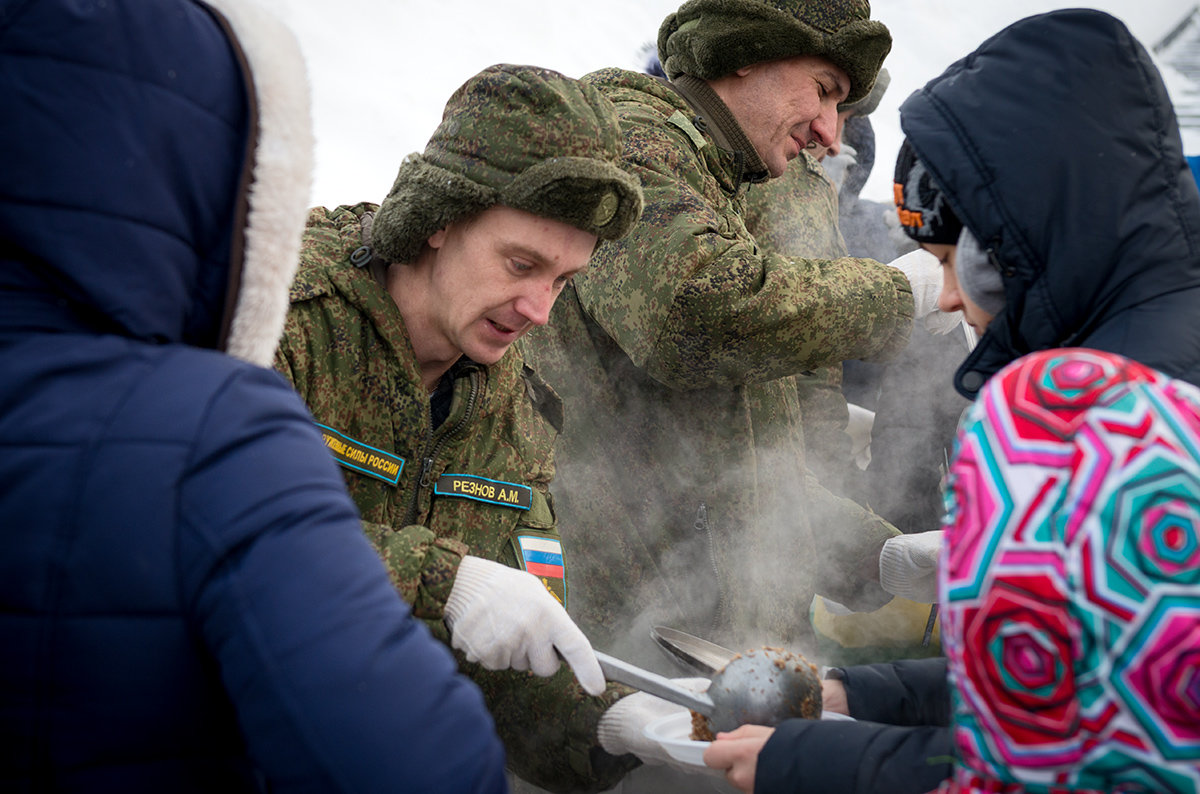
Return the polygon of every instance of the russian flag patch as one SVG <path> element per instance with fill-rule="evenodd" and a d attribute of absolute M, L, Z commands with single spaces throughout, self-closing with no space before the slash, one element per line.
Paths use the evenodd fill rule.
<path fill-rule="evenodd" d="M 561 544 L 559 540 L 553 538 L 529 536 L 518 536 L 517 541 L 521 552 L 525 570 L 537 576 L 560 579 L 564 579 L 564 567 Z"/>

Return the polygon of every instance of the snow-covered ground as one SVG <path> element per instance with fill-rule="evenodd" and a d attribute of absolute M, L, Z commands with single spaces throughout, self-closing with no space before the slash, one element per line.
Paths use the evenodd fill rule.
<path fill-rule="evenodd" d="M 420 150 L 439 121 L 444 102 L 458 85 L 485 66 L 500 62 L 537 64 L 577 77 L 605 65 L 640 69 L 639 48 L 655 38 L 662 19 L 682 0 L 611 0 L 605 4 L 575 0 L 423 0 L 341 0 L 336 4 L 306 0 L 266 0 L 298 35 L 309 62 L 318 145 L 313 204 L 332 205 L 384 198 L 403 155 Z M 873 16 L 889 26 L 895 43 L 886 64 L 892 76 L 891 88 L 873 117 L 877 138 L 877 166 L 863 194 L 878 201 L 890 199 L 891 164 L 901 141 L 897 108 L 909 94 L 1003 26 L 1032 14 L 1081 4 L 1037 0 L 873 0 Z M 1148 48 L 1183 18 L 1193 4 L 1187 0 L 1102 0 L 1090 5 L 1120 17 Z M 1182 77 L 1166 73 L 1168 88 L 1173 91 Z"/>

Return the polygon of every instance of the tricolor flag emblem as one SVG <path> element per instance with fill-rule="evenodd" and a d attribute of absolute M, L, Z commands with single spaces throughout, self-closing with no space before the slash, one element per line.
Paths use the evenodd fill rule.
<path fill-rule="evenodd" d="M 526 570 L 537 576 L 564 579 L 564 565 L 560 540 L 551 538 L 528 536 L 518 536 L 517 540 L 520 547 Z"/>

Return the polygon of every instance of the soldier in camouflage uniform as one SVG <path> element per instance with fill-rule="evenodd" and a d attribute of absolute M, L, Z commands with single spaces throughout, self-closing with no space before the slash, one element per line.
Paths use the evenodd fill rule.
<path fill-rule="evenodd" d="M 748 231 L 763 250 L 787 256 L 837 260 L 848 255 L 839 227 L 836 190 L 810 147 L 791 162 L 782 177 L 749 186 L 746 197 L 745 222 Z M 841 361 L 813 368 L 810 376 L 794 375 L 799 394 L 807 461 L 823 486 L 843 495 L 853 496 L 857 482 L 849 467 L 854 466 L 850 438 L 845 431 L 849 417 L 846 401 L 841 391 Z"/>
<path fill-rule="evenodd" d="M 380 550 L 403 597 L 439 638 L 456 648 L 462 668 L 483 690 L 515 774 L 555 791 L 608 789 L 638 762 L 633 756 L 608 754 L 598 746 L 598 722 L 630 689 L 606 684 L 585 637 L 573 650 L 579 681 L 557 664 L 556 649 L 570 661 L 569 645 L 537 633 L 567 618 L 568 578 L 549 485 L 554 472 L 552 449 L 562 421 L 559 397 L 508 347 L 529 326 L 546 320 L 550 305 L 566 281 L 585 265 L 598 239 L 614 240 L 634 226 L 643 202 L 637 180 L 619 167 L 621 142 L 612 107 L 596 90 L 544 69 L 501 65 L 482 71 L 455 92 L 424 154 L 408 156 L 383 204 L 311 210 L 287 323 L 275 364 L 303 396 L 344 473 L 367 532 Z M 512 646 L 522 633 L 534 635 L 527 648 Z"/>
<path fill-rule="evenodd" d="M 575 279 L 553 309 L 550 323 L 522 341 L 527 356 L 565 399 L 567 425 L 558 448 L 560 514 L 593 542 L 575 551 L 573 615 L 596 644 L 652 666 L 664 661 L 646 634 L 651 624 L 664 623 L 741 648 L 768 641 L 813 650 L 806 613 L 816 591 L 856 608 L 875 608 L 889 599 L 880 582 L 880 550 L 899 535 L 884 519 L 818 486 L 806 470 L 800 401 L 794 377 L 846 359 L 886 357 L 905 346 L 913 322 L 915 297 L 904 272 L 871 260 L 806 260 L 767 252 L 745 227 L 747 186 L 779 174 L 810 140 L 831 144 L 837 104 L 865 97 L 890 46 L 890 36 L 862 0 L 690 0 L 664 21 L 657 42 L 668 81 L 621 69 L 604 69 L 583 77 L 615 103 L 625 140 L 625 162 L 642 181 L 647 206 L 638 228 L 624 240 L 601 244 L 587 273 Z M 919 313 L 935 310 L 936 296 L 923 291 Z"/>
<path fill-rule="evenodd" d="M 823 167 L 842 150 L 842 130 L 851 118 L 869 116 L 877 106 L 890 80 L 886 69 L 881 69 L 869 94 L 856 102 L 839 105 L 835 144 L 828 148 L 812 140 L 801 155 L 791 161 L 782 177 L 749 186 L 746 197 L 745 220 L 748 232 L 763 249 L 783 256 L 838 260 L 849 255 L 839 222 L 839 193 Z M 840 494 L 861 500 L 863 475 L 857 467 L 846 430 L 849 417 L 846 399 L 842 392 L 842 361 L 813 369 L 812 377 L 797 377 L 808 464 L 824 486 Z"/>
<path fill-rule="evenodd" d="M 763 249 L 783 255 L 836 259 L 847 256 L 847 247 L 840 229 L 839 192 L 827 176 L 823 164 L 839 153 L 843 127 L 852 117 L 867 118 L 878 105 L 890 79 L 882 68 L 871 92 L 861 100 L 838 106 L 838 139 L 828 148 L 813 142 L 789 165 L 782 177 L 750 186 L 747 192 L 745 218 L 748 231 Z M 897 486 L 881 477 L 872 480 L 857 464 L 847 432 L 849 409 L 842 389 L 843 361 L 815 368 L 811 377 L 796 376 L 808 465 L 823 487 L 864 504 L 894 508 L 904 500 L 919 501 L 921 492 L 890 494 Z M 942 653 L 936 630 L 926 637 L 930 606 L 896 596 L 877 610 L 844 614 L 831 609 L 819 598 L 812 607 L 812 626 L 818 655 L 827 665 L 923 657 Z M 936 435 L 937 428 L 915 424 L 903 427 L 914 435 L 906 441 L 907 462 L 930 458 L 911 454 L 912 448 L 938 450 L 953 434 L 953 424 L 944 436 Z M 929 348 L 913 349 L 913 342 L 934 337 L 920 324 L 902 355 L 910 377 L 925 378 L 929 367 L 938 361 L 918 356 Z M 904 416 L 924 415 L 931 398 L 906 407 Z M 935 516 L 914 531 L 932 530 L 939 525 Z M 897 519 L 887 510 L 879 511 L 893 523 Z M 886 459 L 891 450 L 883 450 L 880 459 Z"/>

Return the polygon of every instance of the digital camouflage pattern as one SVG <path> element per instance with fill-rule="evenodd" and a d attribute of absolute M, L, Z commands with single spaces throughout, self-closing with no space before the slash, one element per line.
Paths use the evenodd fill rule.
<path fill-rule="evenodd" d="M 838 194 L 818 161 L 806 152 L 802 152 L 780 177 L 749 186 L 746 197 L 745 218 L 747 230 L 764 250 L 787 256 L 827 259 L 835 259 L 847 256 L 846 246 L 839 228 Z M 797 378 L 808 464 L 817 474 L 823 485 L 843 495 L 852 496 L 855 476 L 850 439 L 845 430 L 849 418 L 847 404 L 842 391 L 842 364 L 838 362 L 815 368 L 811 377 Z"/>
<path fill-rule="evenodd" d="M 442 119 L 422 154 L 406 157 L 377 216 L 372 234 L 374 248 L 389 262 L 413 262 L 429 236 L 454 220 L 471 216 L 497 204 L 558 220 L 604 239 L 616 239 L 627 233 L 637 219 L 643 205 L 639 185 L 621 166 L 622 142 L 611 103 L 595 89 L 551 70 L 532 66 L 500 64 L 487 68 L 466 81 L 448 100 Z"/>
<path fill-rule="evenodd" d="M 364 530 L 379 549 L 402 596 L 439 639 L 449 644 L 443 610 L 462 556 L 469 554 L 523 568 L 515 539 L 520 535 L 559 539 L 549 484 L 554 474 L 553 449 L 561 407 L 555 394 L 511 352 L 490 368 L 464 361 L 451 370 L 455 380 L 449 419 L 432 431 L 429 402 L 399 308 L 366 267 L 355 267 L 350 257 L 362 244 L 362 217 L 376 207 L 363 205 L 311 210 L 302 246 L 301 265 L 291 291 L 292 303 L 275 365 L 294 385 L 325 432 L 327 443 L 343 465 L 348 487 L 363 517 Z M 610 787 L 638 762 L 632 756 L 610 757 L 598 747 L 595 728 L 604 709 L 629 690 L 612 685 L 600 698 L 585 695 L 566 666 L 549 679 L 518 671 L 488 671 L 457 654 L 462 670 L 481 687 L 508 753 L 509 765 L 519 776 L 553 791 L 595 791 Z M 436 492 L 447 474 L 471 475 L 523 487 L 528 510 Z M 553 593 L 566 601 L 566 582 L 544 580 Z"/>
<path fill-rule="evenodd" d="M 745 218 L 748 231 L 763 249 L 786 256 L 835 259 L 847 256 L 847 248 L 839 227 L 839 205 L 836 190 L 818 161 L 805 152 L 793 161 L 781 177 L 751 186 L 747 193 Z M 864 476 L 853 458 L 851 439 L 845 431 L 849 418 L 847 402 L 842 390 L 843 375 L 842 362 L 812 368 L 812 376 L 796 379 L 800 397 L 808 464 L 824 486 L 837 493 L 861 501 Z"/>
<path fill-rule="evenodd" d="M 838 195 L 819 162 L 806 151 L 790 162 L 784 174 L 777 178 L 751 185 L 747 191 L 744 216 L 747 229 L 759 245 L 770 251 L 788 256 L 802 256 L 810 258 L 835 259 L 847 256 L 846 246 L 838 224 Z"/>
<path fill-rule="evenodd" d="M 782 177 L 751 186 L 746 197 L 746 222 L 748 230 L 765 250 L 792 256 L 845 257 L 846 247 L 839 229 L 838 195 L 819 162 L 805 153 L 791 162 Z M 833 611 L 821 600 L 816 601 L 810 614 L 818 655 L 826 664 L 845 665 L 938 655 L 941 650 L 936 623 L 928 643 L 925 636 L 930 606 L 895 597 L 878 610 L 845 614 Z M 873 490 L 852 457 L 850 439 L 844 431 L 848 420 L 847 402 L 842 391 L 842 367 L 840 363 L 816 368 L 811 378 L 797 378 L 808 464 L 824 487 L 879 510 L 879 501 L 892 487 Z M 920 492 L 915 489 L 900 496 L 896 501 L 917 499 Z M 922 405 L 908 408 L 907 415 L 922 414 L 929 407 Z M 901 355 L 912 356 L 912 342 Z M 892 522 L 897 521 L 889 511 L 882 512 Z M 936 527 L 935 519 L 922 530 Z M 923 450 L 931 445 L 922 437 Z M 953 436 L 953 422 L 947 436 Z"/>
<path fill-rule="evenodd" d="M 683 72 L 705 80 L 723 77 L 747 65 L 802 55 L 822 56 L 840 67 L 850 79 L 850 90 L 846 102 L 854 102 L 868 95 L 891 45 L 891 36 L 884 24 L 871 19 L 868 0 L 688 0 L 663 21 L 657 37 L 658 55 L 668 77 L 674 80 Z"/>
<path fill-rule="evenodd" d="M 646 204 L 641 223 L 626 239 L 600 245 L 588 271 L 577 276 L 555 305 L 549 325 L 531 332 L 524 345 L 528 358 L 565 399 L 565 428 L 558 447 L 560 514 L 588 543 L 573 547 L 573 614 L 597 644 L 650 664 L 662 659 L 642 629 L 658 621 L 729 644 L 786 643 L 802 646 L 811 639 L 805 615 L 815 590 L 848 604 L 877 606 L 887 599 L 873 579 L 879 546 L 896 531 L 886 521 L 818 487 L 806 473 L 800 400 L 793 377 L 848 358 L 874 358 L 902 348 L 912 323 L 912 294 L 900 271 L 865 259 L 810 260 L 764 252 L 744 226 L 745 186 L 735 181 L 738 160 L 692 122 L 694 111 L 668 85 L 639 73 L 610 69 L 585 76 L 615 103 L 626 139 L 626 164 L 641 178 Z"/>

